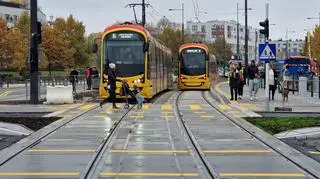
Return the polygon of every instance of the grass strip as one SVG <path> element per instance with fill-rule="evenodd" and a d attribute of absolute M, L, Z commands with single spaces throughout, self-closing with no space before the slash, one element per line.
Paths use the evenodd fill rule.
<path fill-rule="evenodd" d="M 303 128 L 314 127 L 320 127 L 320 117 L 274 117 L 270 118 L 245 118 L 246 120 L 256 126 L 272 135 L 291 130 Z"/>

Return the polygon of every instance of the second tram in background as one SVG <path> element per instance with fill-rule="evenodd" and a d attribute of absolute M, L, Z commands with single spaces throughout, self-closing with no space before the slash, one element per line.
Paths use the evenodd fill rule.
<path fill-rule="evenodd" d="M 179 89 L 209 90 L 212 82 L 216 80 L 217 74 L 217 63 L 216 59 L 214 55 L 210 55 L 208 48 L 205 44 L 195 43 L 189 43 L 181 46 L 179 50 L 179 67 L 178 85 Z"/>

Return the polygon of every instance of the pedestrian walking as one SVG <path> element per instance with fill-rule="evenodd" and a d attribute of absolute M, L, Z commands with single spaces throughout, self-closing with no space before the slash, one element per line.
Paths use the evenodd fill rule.
<path fill-rule="evenodd" d="M 237 101 L 238 91 L 238 85 L 239 77 L 239 73 L 237 73 L 237 70 L 235 65 L 231 65 L 230 67 L 229 78 L 229 82 L 231 98 L 230 100 L 233 101 L 233 100 Z"/>
<path fill-rule="evenodd" d="M 92 83 L 92 79 L 90 67 L 86 67 L 85 73 L 86 77 L 87 85 L 87 90 L 91 90 Z"/>
<path fill-rule="evenodd" d="M 70 72 L 69 79 L 69 80 L 72 85 L 73 92 L 76 92 L 76 83 L 78 82 L 78 78 L 79 72 L 75 69 L 74 69 Z"/>
<path fill-rule="evenodd" d="M 268 80 L 269 78 L 269 99 L 270 101 L 270 96 L 273 101 L 274 99 L 275 92 L 277 88 L 278 79 L 277 81 L 278 75 L 275 69 L 274 70 L 274 66 L 271 62 L 269 65 Z M 271 96 L 270 94 L 271 91 Z"/>
<path fill-rule="evenodd" d="M 238 93 L 239 99 L 242 99 L 243 93 L 243 89 L 245 84 L 244 69 L 241 62 L 239 64 L 238 62 L 237 73 L 239 74 L 238 87 Z"/>
<path fill-rule="evenodd" d="M 114 63 L 110 63 L 109 66 L 109 68 L 107 72 L 108 78 L 108 84 L 107 89 L 109 93 L 109 99 L 112 103 L 113 105 L 113 109 L 118 109 L 118 107 L 116 105 L 116 81 L 120 81 L 121 83 L 121 80 L 117 79 L 115 69 L 116 71 L 116 65 Z M 103 105 L 108 99 L 105 99 L 100 104 L 101 109 Z"/>
<path fill-rule="evenodd" d="M 249 85 L 249 89 L 250 99 L 251 101 L 255 98 L 258 91 L 258 88 L 260 84 L 260 80 L 259 71 L 257 65 L 256 65 L 254 60 L 252 60 L 250 66 L 248 68 L 247 73 L 248 71 Z"/>

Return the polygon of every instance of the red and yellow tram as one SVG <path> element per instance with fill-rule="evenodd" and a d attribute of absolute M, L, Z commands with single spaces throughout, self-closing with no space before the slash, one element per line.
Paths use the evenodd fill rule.
<path fill-rule="evenodd" d="M 123 24 L 121 25 L 114 25 L 106 28 L 103 34 L 101 44 L 101 58 L 100 62 L 101 66 L 101 77 L 99 93 L 102 98 L 108 98 L 109 95 L 106 89 L 108 81 L 107 77 L 103 74 L 108 70 L 110 62 L 116 64 L 116 73 L 118 78 L 127 81 L 131 88 L 135 84 L 139 87 L 142 96 L 147 99 L 151 98 L 156 94 L 172 87 L 172 54 L 170 50 L 153 38 L 149 32 L 143 27 L 139 25 L 129 24 Z M 121 98 L 120 93 L 121 83 L 117 81 L 117 91 L 116 89 L 117 98 Z"/>

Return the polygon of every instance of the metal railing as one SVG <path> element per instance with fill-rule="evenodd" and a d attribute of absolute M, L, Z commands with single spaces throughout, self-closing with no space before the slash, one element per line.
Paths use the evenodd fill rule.
<path fill-rule="evenodd" d="M 90 90 L 98 90 L 99 88 L 99 81 L 100 83 L 99 77 L 95 76 L 96 77 L 91 77 L 91 88 L 88 88 L 88 82 L 90 83 L 87 79 L 85 75 L 79 75 L 75 77 L 75 83 L 72 83 L 71 77 L 69 76 L 55 76 L 53 75 L 49 76 L 39 76 L 39 89 L 40 97 L 41 95 L 43 99 L 46 94 L 46 87 L 65 86 L 70 86 L 75 85 L 75 91 L 73 91 L 78 93 Z M 0 78 L 0 88 L 10 89 L 21 88 L 20 92 L 24 89 L 25 89 L 25 94 L 20 93 L 19 95 L 19 100 L 29 100 L 30 94 L 30 78 L 26 77 L 20 77 L 6 76 Z M 1 98 L 4 99 L 10 99 L 7 97 L 5 98 Z"/>

